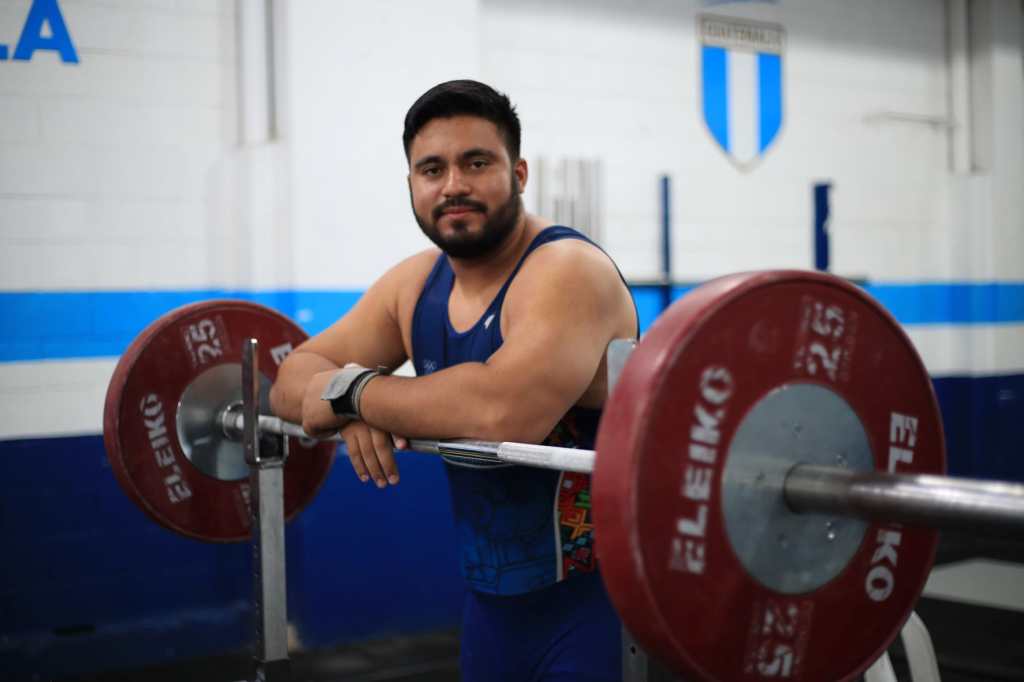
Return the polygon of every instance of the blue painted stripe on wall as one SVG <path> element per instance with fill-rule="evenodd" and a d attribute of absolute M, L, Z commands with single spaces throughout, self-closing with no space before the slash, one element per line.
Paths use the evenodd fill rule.
<path fill-rule="evenodd" d="M 877 299 L 903 324 L 921 325 L 1007 324 L 1024 322 L 1024 283 L 942 283 L 888 284 L 868 284 L 865 289 Z"/>
<path fill-rule="evenodd" d="M 704 46 L 702 50 L 702 78 L 703 104 L 705 120 L 712 134 L 726 151 L 731 147 L 728 132 L 727 59 L 727 52 L 724 48 Z"/>
<path fill-rule="evenodd" d="M 779 55 L 758 53 L 759 104 L 759 153 L 763 153 L 774 139 L 780 127 L 782 118 L 782 108 L 781 59 Z"/>
<path fill-rule="evenodd" d="M 246 292 L 210 289 L 154 292 L 0 292 L 0 362 L 6 362 L 118 356 L 145 326 L 172 309 L 188 303 L 214 298 L 239 298 L 265 304 L 294 319 L 311 335 L 322 331 L 352 307 L 363 292 L 311 290 Z M 932 284 L 873 284 L 866 287 L 901 323 L 911 325 L 956 325 L 1024 323 L 1024 283 L 936 283 Z M 646 329 L 661 311 L 660 286 L 632 286 L 640 314 L 642 329 Z M 680 297 L 697 285 L 678 285 L 673 288 L 673 299 Z"/>
<path fill-rule="evenodd" d="M 0 293 L 0 362 L 77 358 L 112 357 L 120 355 L 132 340 L 149 324 L 165 313 L 186 304 L 214 298 L 231 298 L 249 300 L 269 306 L 296 320 L 311 334 L 320 332 L 352 307 L 362 294 L 356 291 L 281 291 L 247 292 L 209 289 L 205 290 L 113 292 L 56 292 Z"/>
<path fill-rule="evenodd" d="M 662 311 L 662 286 L 644 286 L 630 287 L 637 307 L 641 330 L 647 330 Z M 690 291 L 694 286 L 672 286 L 671 297 L 673 301 L 681 297 Z"/>
<path fill-rule="evenodd" d="M 1024 324 L 1024 283 L 1007 282 L 1003 283 L 880 283 L 864 285 L 863 289 L 881 303 L 902 325 L 946 325 L 955 326 L 985 324 Z M 640 312 L 642 330 L 646 328 L 660 312 L 660 287 L 655 284 L 631 287 Z M 698 284 L 678 285 L 673 287 L 673 300 L 684 295 Z"/>

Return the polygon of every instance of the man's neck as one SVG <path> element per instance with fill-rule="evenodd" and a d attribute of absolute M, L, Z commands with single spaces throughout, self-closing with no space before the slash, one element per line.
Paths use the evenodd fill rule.
<path fill-rule="evenodd" d="M 502 244 L 493 252 L 479 259 L 460 259 L 448 257 L 458 285 L 466 293 L 485 291 L 499 281 L 503 282 L 505 278 L 514 268 L 534 237 L 542 228 L 540 221 L 524 211 L 515 227 Z"/>

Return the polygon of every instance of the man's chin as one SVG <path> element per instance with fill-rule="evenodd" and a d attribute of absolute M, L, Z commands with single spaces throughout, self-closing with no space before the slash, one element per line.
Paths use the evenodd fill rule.
<path fill-rule="evenodd" d="M 459 218 L 461 219 L 445 220 L 443 228 L 439 223 L 436 227 L 439 234 L 449 233 L 455 235 L 465 235 L 470 234 L 471 228 L 469 221 Z"/>
<path fill-rule="evenodd" d="M 442 235 L 446 233 L 458 235 L 466 235 L 475 232 L 481 232 L 485 223 L 485 216 L 481 213 L 475 212 L 452 215 L 443 215 L 439 220 L 435 222 L 435 230 Z"/>
<path fill-rule="evenodd" d="M 445 254 L 451 257 L 461 259 L 470 260 L 481 257 L 490 251 L 480 240 L 462 240 L 443 240 L 437 243 L 437 244 Z"/>

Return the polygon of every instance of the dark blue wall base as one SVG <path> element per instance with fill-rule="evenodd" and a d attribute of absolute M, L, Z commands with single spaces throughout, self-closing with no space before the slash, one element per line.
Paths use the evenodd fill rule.
<path fill-rule="evenodd" d="M 107 463 L 101 436 L 0 442 L 0 518 L 4 540 L 0 609 L 0 680 L 47 679 L 248 650 L 253 640 L 251 549 L 248 544 L 214 545 L 183 538 L 154 524 L 121 492 Z M 446 481 L 440 459 L 410 456 L 400 458 L 401 484 L 383 491 L 358 483 L 346 458 L 339 458 L 316 500 L 286 529 L 289 614 L 301 642 L 310 648 L 376 636 L 458 626 L 463 588 L 456 563 Z"/>
<path fill-rule="evenodd" d="M 986 377 L 942 377 L 933 380 L 943 418 L 948 459 L 948 468 L 951 475 L 979 478 L 989 478 L 1024 482 L 1024 373 Z"/>
<path fill-rule="evenodd" d="M 248 544 L 212 545 L 183 538 L 153 524 L 123 495 L 110 471 L 100 436 L 0 442 L 0 522 L 4 540 L 0 604 L 0 680 L 45 679 L 243 651 L 253 642 L 251 557 Z M 464 588 L 457 567 L 446 480 L 440 459 L 400 454 L 401 484 L 383 491 L 358 483 L 345 457 L 339 458 L 317 499 L 286 529 L 289 618 L 304 646 L 314 648 L 378 636 L 457 627 Z M 934 380 L 944 418 L 950 471 L 954 475 L 1024 481 L 1024 458 L 1019 455 L 1024 436 L 1024 374 L 982 378 L 951 377 Z"/>

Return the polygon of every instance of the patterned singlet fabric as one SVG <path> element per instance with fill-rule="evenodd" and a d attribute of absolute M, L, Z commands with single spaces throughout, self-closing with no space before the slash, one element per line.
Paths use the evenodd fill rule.
<path fill-rule="evenodd" d="M 463 574 L 472 590 L 499 595 L 514 595 L 536 590 L 577 574 L 595 572 L 596 564 L 593 548 L 589 475 L 510 465 L 473 462 L 445 456 Z M 567 226 L 549 226 L 535 237 L 510 276 L 481 317 L 468 331 L 456 332 L 448 317 L 448 303 L 455 277 L 446 256 L 441 253 L 427 279 L 414 311 L 412 340 L 415 371 L 421 376 L 464 362 L 485 362 L 503 343 L 500 327 L 501 309 L 507 290 L 527 257 L 539 246 L 562 239 L 579 239 L 594 244 L 586 236 Z M 543 443 L 563 447 L 593 448 L 601 410 L 572 407 Z"/>

